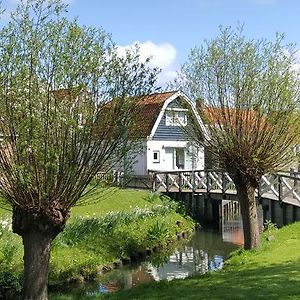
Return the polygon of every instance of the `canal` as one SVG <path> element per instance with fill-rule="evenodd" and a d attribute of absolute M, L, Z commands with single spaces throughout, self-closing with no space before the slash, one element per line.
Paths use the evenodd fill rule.
<path fill-rule="evenodd" d="M 225 214 L 218 224 L 215 224 L 214 228 L 202 228 L 194 233 L 191 238 L 186 241 L 181 242 L 171 253 L 162 253 L 151 256 L 149 260 L 135 264 L 120 267 L 109 272 L 100 277 L 98 281 L 91 284 L 87 284 L 80 286 L 71 286 L 72 293 L 76 294 L 95 295 L 124 289 L 128 289 L 146 282 L 164 280 L 171 280 L 177 278 L 184 278 L 196 274 L 202 274 L 208 272 L 212 272 L 222 268 L 226 259 L 232 251 L 243 245 L 243 234 L 241 218 L 239 212 L 233 214 L 229 210 L 229 214 Z"/>

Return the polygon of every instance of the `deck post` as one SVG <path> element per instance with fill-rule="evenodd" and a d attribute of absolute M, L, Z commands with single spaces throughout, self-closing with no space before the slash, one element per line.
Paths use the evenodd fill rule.
<path fill-rule="evenodd" d="M 282 184 L 282 179 L 280 175 L 278 175 L 278 196 L 279 204 L 282 205 L 282 193 L 283 195 L 282 191 L 283 193 Z"/>
<path fill-rule="evenodd" d="M 297 207 L 293 205 L 292 208 L 292 220 L 293 222 L 297 221 Z"/>
<path fill-rule="evenodd" d="M 165 173 L 166 179 L 166 190 L 168 194 L 169 192 L 169 178 L 168 173 Z"/>
<path fill-rule="evenodd" d="M 192 170 L 192 183 L 191 181 L 192 185 L 192 192 L 194 195 L 196 186 L 195 174 L 194 170 Z"/>
<path fill-rule="evenodd" d="M 152 176 L 152 189 L 154 193 L 156 190 L 156 173 L 154 172 Z"/>
<path fill-rule="evenodd" d="M 222 195 L 223 199 L 226 199 L 226 177 L 224 172 L 223 170 L 221 175 L 222 181 Z"/>
<path fill-rule="evenodd" d="M 211 185 L 210 184 L 209 171 L 207 171 L 206 176 L 206 181 L 207 189 L 207 193 L 211 192 L 210 191 Z"/>
<path fill-rule="evenodd" d="M 181 171 L 178 171 L 178 179 L 179 191 L 181 194 L 182 190 L 182 175 Z"/>
<path fill-rule="evenodd" d="M 223 199 L 236 199 L 231 197 L 236 194 L 231 192 L 234 186 L 228 174 L 223 170 L 196 170 L 184 171 L 180 170 L 174 171 L 157 171 L 153 170 L 148 172 L 151 176 L 153 192 L 159 190 L 166 193 L 174 193 L 178 199 L 187 201 L 193 213 L 200 210 L 201 219 L 205 210 L 207 215 L 210 220 L 211 206 L 210 201 Z M 297 187 L 300 183 L 300 174 L 290 170 L 290 174 L 295 176 L 279 174 L 272 174 L 271 178 L 265 176 L 261 179 L 257 188 L 257 206 L 262 205 L 264 219 L 270 219 L 280 225 L 290 223 L 291 221 L 300 220 L 300 191 Z M 220 207 L 219 215 L 225 214 L 226 207 L 231 207 L 232 212 L 236 211 L 235 203 L 230 203 L 222 210 Z M 116 182 L 120 181 L 120 176 L 116 173 L 114 175 Z"/>
<path fill-rule="evenodd" d="M 261 191 L 261 181 L 260 179 L 258 186 L 257 193 L 258 203 L 261 204 L 262 204 Z"/>

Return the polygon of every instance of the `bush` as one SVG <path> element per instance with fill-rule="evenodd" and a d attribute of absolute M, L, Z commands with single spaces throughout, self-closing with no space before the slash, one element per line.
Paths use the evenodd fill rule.
<path fill-rule="evenodd" d="M 153 243 L 154 244 L 158 244 L 162 242 L 163 241 L 169 240 L 170 236 L 169 230 L 168 229 L 166 225 L 157 221 L 157 222 L 152 225 L 149 229 L 147 235 L 147 240 Z"/>
<path fill-rule="evenodd" d="M 165 246 L 173 239 L 175 239 L 178 230 L 193 230 L 193 223 L 184 219 L 175 212 L 177 205 L 167 197 L 159 204 L 153 204 L 151 208 L 145 207 L 144 208 L 136 207 L 129 211 L 113 211 L 98 217 L 94 216 L 90 217 L 74 217 L 66 226 L 64 231 L 56 237 L 53 243 L 51 256 L 49 277 L 50 283 L 55 284 L 67 281 L 76 281 L 76 278 L 83 278 L 86 280 L 90 280 L 96 277 L 101 271 L 103 266 L 111 264 L 116 261 L 123 258 L 127 258 L 141 250 L 151 249 L 156 246 Z M 17 290 L 21 289 L 22 259 L 23 252 L 22 243 L 20 237 L 12 233 L 11 226 L 7 220 L 0 221 L 0 295 L 10 288 Z M 179 228 L 176 224 L 179 218 L 183 225 Z"/>
<path fill-rule="evenodd" d="M 16 293 L 20 292 L 21 288 L 22 276 L 21 270 L 19 267 L 22 263 L 22 245 L 20 237 L 15 234 L 11 232 L 11 222 L 7 219 L 1 219 L 0 222 L 0 298 L 7 298 L 8 291 L 15 291 Z"/>

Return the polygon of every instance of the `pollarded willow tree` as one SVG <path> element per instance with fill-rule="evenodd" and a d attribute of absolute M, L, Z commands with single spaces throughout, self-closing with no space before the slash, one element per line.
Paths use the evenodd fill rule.
<path fill-rule="evenodd" d="M 293 67 L 294 59 L 294 47 L 283 45 L 283 36 L 277 35 L 275 41 L 259 40 L 249 40 L 243 35 L 243 31 L 240 27 L 235 30 L 228 28 L 220 30 L 219 36 L 202 46 L 192 49 L 188 60 L 182 67 L 175 85 L 183 89 L 187 94 L 197 99 L 197 108 L 206 125 L 204 130 L 198 126 L 194 126 L 192 137 L 198 144 L 207 146 L 218 161 L 229 173 L 235 184 L 241 207 L 245 243 L 243 248 L 250 249 L 259 246 L 260 242 L 255 191 L 259 185 L 262 175 L 281 169 L 290 162 L 293 154 L 292 148 L 297 134 L 298 117 L 295 110 L 299 102 L 299 78 Z"/>
<path fill-rule="evenodd" d="M 103 169 L 107 170 L 120 160 L 131 146 L 129 141 L 124 149 L 122 140 L 127 136 L 128 128 L 135 126 L 136 102 L 139 97 L 152 91 L 158 70 L 148 67 L 148 60 L 141 64 L 138 50 L 127 51 L 125 56 L 118 56 L 117 50 L 110 38 L 103 30 L 79 26 L 76 21 L 69 21 L 64 17 L 65 7 L 60 0 L 27 0 L 18 6 L 7 26 L 3 27 L 0 32 L 0 110 L 1 114 L 0 127 L 1 134 L 0 153 L 0 184 L 1 206 L 13 210 L 13 231 L 21 236 L 24 244 L 24 272 L 23 299 L 47 299 L 47 289 L 49 258 L 52 240 L 63 230 L 68 218 L 71 207 L 80 203 L 80 198 L 97 172 Z"/>

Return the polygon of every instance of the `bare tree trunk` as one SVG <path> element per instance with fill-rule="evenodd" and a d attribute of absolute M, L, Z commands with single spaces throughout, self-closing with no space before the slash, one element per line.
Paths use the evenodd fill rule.
<path fill-rule="evenodd" d="M 48 214 L 38 211 L 31 211 L 22 209 L 15 207 L 13 210 L 13 231 L 22 237 L 24 248 L 24 278 L 22 296 L 22 300 L 48 300 L 48 295 L 47 291 L 48 279 L 49 263 L 51 247 L 51 243 L 58 233 L 62 231 L 69 215 L 62 215 L 58 209 L 47 209 Z"/>
<path fill-rule="evenodd" d="M 47 290 L 48 280 L 49 262 L 51 246 L 52 238 L 50 235 L 46 235 L 36 230 L 32 230 L 23 234 L 22 238 L 24 247 L 24 281 L 23 286 L 22 299 L 31 300 L 48 300 L 48 295 Z"/>
<path fill-rule="evenodd" d="M 240 183 L 236 183 L 237 194 L 240 204 L 243 224 L 244 240 L 244 249 L 246 250 L 256 248 L 260 246 L 260 240 L 259 227 L 257 211 L 255 195 L 255 188 L 248 183 L 244 183 L 238 182 Z"/>

